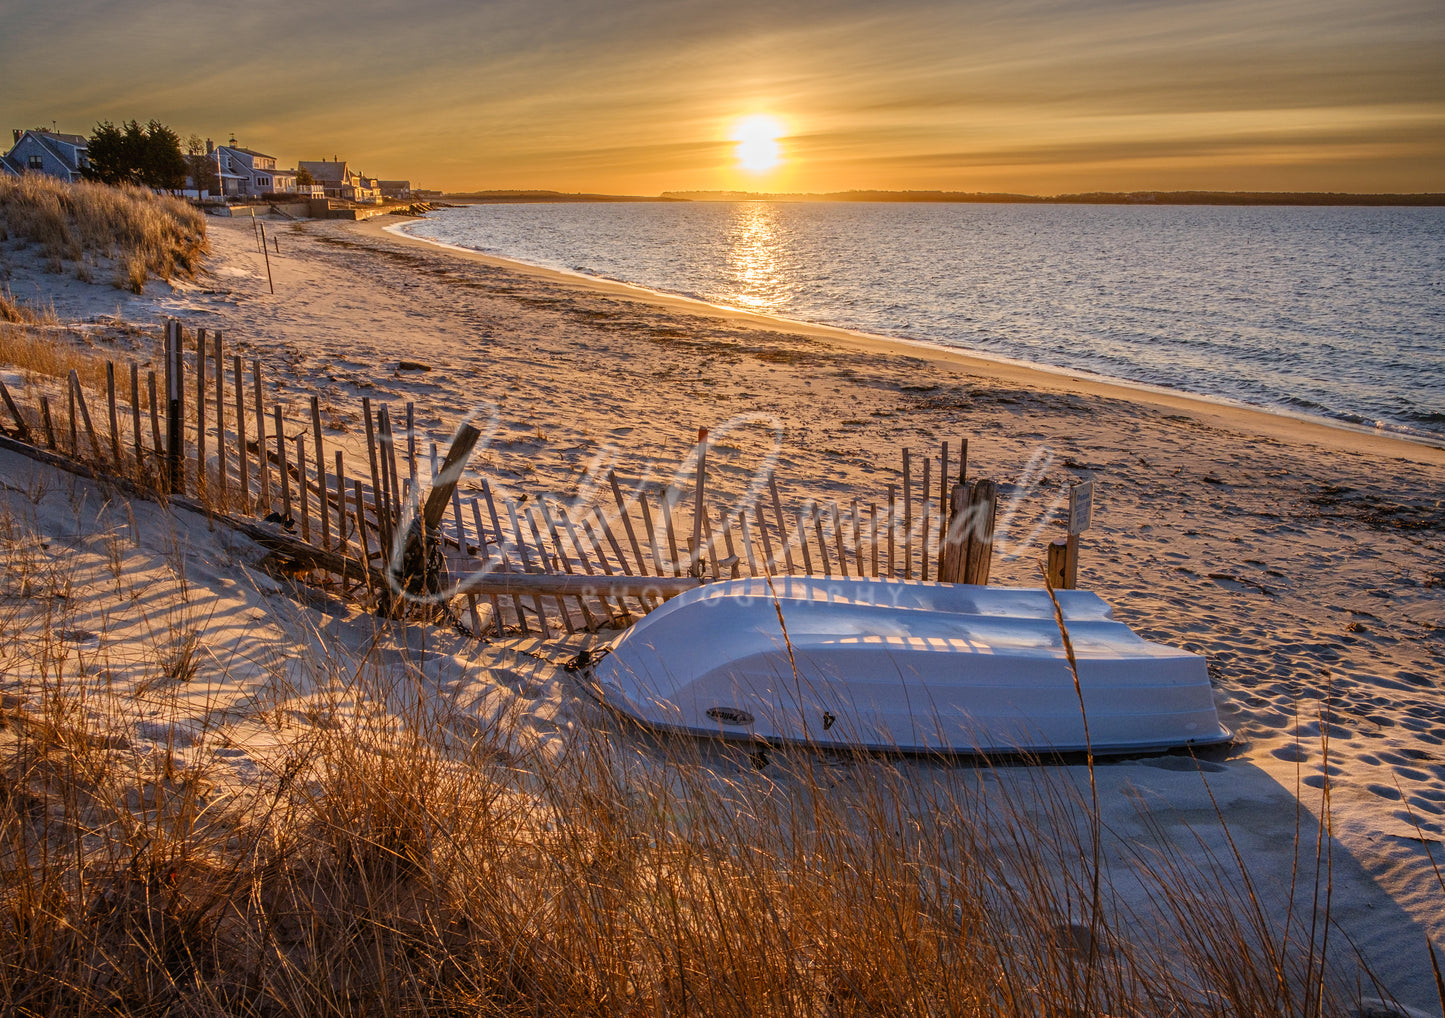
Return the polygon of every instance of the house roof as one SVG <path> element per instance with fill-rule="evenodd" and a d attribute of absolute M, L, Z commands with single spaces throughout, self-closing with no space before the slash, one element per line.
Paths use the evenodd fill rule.
<path fill-rule="evenodd" d="M 308 171 L 316 181 L 325 181 L 340 182 L 350 175 L 348 164 L 344 161 L 326 161 L 298 161 L 299 167 Z"/>
<path fill-rule="evenodd" d="M 264 153 L 244 147 L 230 146 L 222 146 L 234 152 L 261 158 L 275 159 L 275 156 Z"/>
<path fill-rule="evenodd" d="M 60 141 L 66 144 L 78 147 L 88 147 L 88 140 L 85 136 L 61 133 L 44 129 L 32 129 L 26 132 L 38 137 L 43 137 Z"/>

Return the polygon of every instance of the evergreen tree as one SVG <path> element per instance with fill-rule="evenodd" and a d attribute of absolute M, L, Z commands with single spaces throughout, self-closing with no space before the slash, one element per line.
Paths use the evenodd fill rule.
<path fill-rule="evenodd" d="M 152 188 L 175 191 L 183 187 L 188 166 L 181 151 L 180 138 L 173 130 L 153 118 L 149 123 L 145 131 L 144 157 L 142 167 L 142 182 Z"/>
<path fill-rule="evenodd" d="M 89 168 L 84 172 L 88 178 L 111 184 L 132 184 L 159 189 L 176 189 L 183 186 L 187 166 L 180 149 L 180 140 L 176 133 L 157 120 L 152 120 L 144 128 L 133 119 L 119 127 L 108 121 L 98 123 L 88 143 Z"/>

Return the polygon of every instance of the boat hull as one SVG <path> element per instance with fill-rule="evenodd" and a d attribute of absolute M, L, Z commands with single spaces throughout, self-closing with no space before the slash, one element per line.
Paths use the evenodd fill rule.
<path fill-rule="evenodd" d="M 1077 689 L 1049 594 L 1046 590 L 884 580 L 781 577 L 722 581 L 677 596 L 624 633 L 590 669 L 594 691 L 605 705 L 652 727 L 737 739 L 800 743 L 826 748 L 957 754 L 1075 753 L 1124 754 L 1225 743 L 1231 736 L 1219 723 L 1205 662 L 1199 655 L 1143 640 L 1115 619 L 1108 605 L 1091 592 L 1056 591 L 1078 670 Z"/>

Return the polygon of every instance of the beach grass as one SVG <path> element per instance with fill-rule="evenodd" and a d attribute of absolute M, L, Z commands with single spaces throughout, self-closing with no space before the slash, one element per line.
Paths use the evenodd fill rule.
<path fill-rule="evenodd" d="M 1161 836 L 1099 874 L 1096 811 L 1087 786 L 1057 768 L 914 766 L 884 757 L 772 752 L 767 758 L 684 739 L 657 739 L 604 721 L 547 748 L 527 738 L 525 717 L 484 724 L 434 686 L 423 656 L 365 647 L 308 661 L 318 680 L 307 690 L 288 688 L 281 671 L 253 714 L 274 714 L 274 742 L 249 781 L 229 779 L 218 762 L 236 750 L 235 718 L 218 709 L 198 723 L 180 699 L 227 678 L 227 648 L 204 645 L 206 599 L 175 555 L 169 587 L 123 568 L 135 524 L 118 526 L 93 568 L 47 543 L 23 508 L 56 496 L 41 490 L 0 518 L 0 645 L 7 672 L 23 653 L 39 689 L 6 690 L 0 752 L 0 1009 L 18 1014 L 371 1015 L 1331 1015 L 1348 1013 L 1322 961 L 1329 909 L 1279 917 L 1255 895 L 1241 859 L 1197 856 Z M 79 594 L 98 581 L 147 618 L 149 672 L 134 688 L 111 688 L 112 653 L 73 629 Z M 1125 907 L 1115 882 L 1144 884 L 1148 910 Z"/>
<path fill-rule="evenodd" d="M 151 277 L 167 281 L 194 276 L 208 250 L 204 215 L 183 200 L 133 186 L 119 187 L 87 182 L 67 183 L 37 173 L 16 178 L 0 177 L 0 242 L 11 241 L 36 247 L 44 264 L 51 272 L 62 273 L 70 264 L 78 278 L 91 282 L 97 272 L 109 271 L 113 286 L 139 294 Z"/>
<path fill-rule="evenodd" d="M 62 325 L 50 309 L 37 311 L 0 291 L 0 364 L 29 376 L 41 376 L 64 381 L 71 370 L 75 370 L 83 386 L 94 392 L 104 392 L 106 384 L 105 358 L 87 349 L 79 331 Z"/>

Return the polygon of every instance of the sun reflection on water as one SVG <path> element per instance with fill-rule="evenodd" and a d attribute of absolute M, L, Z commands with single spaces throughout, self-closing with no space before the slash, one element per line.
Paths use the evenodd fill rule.
<path fill-rule="evenodd" d="M 790 287 L 783 258 L 783 239 L 776 205 L 760 202 L 745 202 L 737 204 L 727 230 L 727 273 L 732 286 L 727 302 L 741 308 L 766 312 L 779 310 L 785 306 Z"/>

